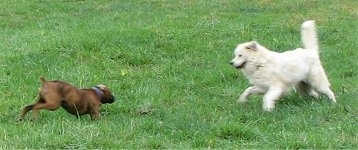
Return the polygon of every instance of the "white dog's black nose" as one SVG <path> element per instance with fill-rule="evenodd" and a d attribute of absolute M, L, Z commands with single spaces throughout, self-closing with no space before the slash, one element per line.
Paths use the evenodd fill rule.
<path fill-rule="evenodd" d="M 229 64 L 232 65 L 235 63 L 231 61 L 230 60 Z"/>

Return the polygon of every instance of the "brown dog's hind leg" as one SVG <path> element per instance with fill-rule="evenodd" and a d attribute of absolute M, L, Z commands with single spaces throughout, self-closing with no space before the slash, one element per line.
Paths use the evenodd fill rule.
<path fill-rule="evenodd" d="M 26 113 L 33 109 L 33 108 L 35 104 L 31 104 L 33 105 L 29 105 L 23 108 L 23 109 L 20 116 L 19 115 L 18 121 L 22 121 L 24 116 L 26 115 Z"/>
<path fill-rule="evenodd" d="M 30 105 L 27 106 L 23 109 L 21 114 L 18 120 L 21 121 L 22 121 L 26 113 L 32 110 L 32 119 L 30 120 L 33 120 L 37 118 L 39 113 L 40 109 L 47 109 L 52 111 L 58 109 L 60 106 L 60 104 L 59 104 L 54 101 L 50 101 L 48 102 L 44 99 L 40 97 L 39 101 L 37 103 Z"/>
<path fill-rule="evenodd" d="M 51 103 L 48 102 L 44 103 L 39 102 L 39 103 L 34 104 L 33 109 L 32 120 L 37 119 L 38 117 L 39 111 L 42 109 L 47 109 L 52 111 L 57 109 L 61 106 L 59 104 Z"/>

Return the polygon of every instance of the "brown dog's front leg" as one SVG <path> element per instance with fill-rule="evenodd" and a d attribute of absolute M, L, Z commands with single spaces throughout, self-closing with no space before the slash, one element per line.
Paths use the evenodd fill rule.
<path fill-rule="evenodd" d="M 91 118 L 91 120 L 96 120 L 100 118 L 99 111 L 98 109 L 93 109 L 95 110 L 92 110 L 89 114 Z"/>
<path fill-rule="evenodd" d="M 98 111 L 97 113 L 90 113 L 91 119 L 92 120 L 96 120 L 100 118 Z"/>

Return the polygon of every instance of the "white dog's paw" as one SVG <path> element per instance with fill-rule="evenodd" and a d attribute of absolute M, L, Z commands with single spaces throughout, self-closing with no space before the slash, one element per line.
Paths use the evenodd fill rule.
<path fill-rule="evenodd" d="M 246 100 L 244 100 L 238 99 L 237 102 L 239 104 L 244 104 L 248 101 Z"/>
<path fill-rule="evenodd" d="M 246 103 L 248 100 L 245 96 L 241 95 L 237 101 L 238 104 Z"/>
<path fill-rule="evenodd" d="M 331 100 L 333 103 L 337 103 L 337 102 L 334 96 L 331 98 Z"/>
<path fill-rule="evenodd" d="M 263 106 L 263 110 L 269 112 L 274 111 L 272 110 L 276 107 L 272 104 L 264 104 Z"/>
<path fill-rule="evenodd" d="M 313 90 L 309 92 L 308 95 L 315 98 L 319 98 L 319 94 L 315 91 Z"/>

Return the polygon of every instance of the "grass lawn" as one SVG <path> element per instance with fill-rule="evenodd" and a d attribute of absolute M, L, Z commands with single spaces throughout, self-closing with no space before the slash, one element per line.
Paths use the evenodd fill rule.
<path fill-rule="evenodd" d="M 280 1 L 266 0 L 251 1 L 244 0 L 102 0 L 3 0 L 0 6 L 0 84 L 0 149 L 160 149 L 238 149 L 242 148 L 271 149 L 358 149 L 358 59 L 358 0 L 322 0 L 302 1 L 284 0 Z M 336 95 L 338 104 L 334 105 L 325 97 L 314 99 L 300 96 L 294 93 L 289 94 L 282 98 L 273 112 L 267 113 L 262 110 L 261 96 L 252 97 L 246 105 L 239 105 L 235 103 L 239 95 L 250 84 L 241 73 L 229 65 L 236 44 L 254 39 L 271 50 L 282 51 L 300 47 L 300 26 L 302 22 L 310 19 L 316 19 L 321 49 L 321 59 Z M 92 122 L 88 115 L 78 119 L 61 109 L 54 111 L 41 111 L 40 116 L 36 121 L 30 121 L 30 113 L 22 123 L 15 120 L 23 107 L 36 101 L 40 75 L 50 80 L 64 80 L 78 87 L 89 87 L 102 83 L 111 88 L 116 98 L 116 102 L 110 105 L 102 105 L 101 110 L 102 119 Z M 142 114 L 137 112 L 151 110 L 149 114 Z"/>

